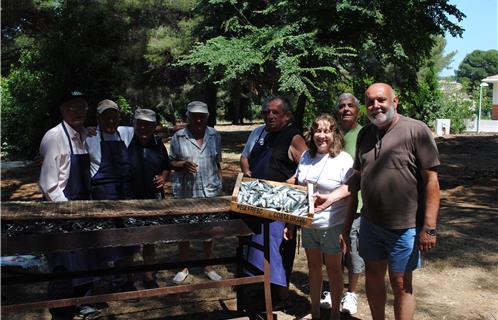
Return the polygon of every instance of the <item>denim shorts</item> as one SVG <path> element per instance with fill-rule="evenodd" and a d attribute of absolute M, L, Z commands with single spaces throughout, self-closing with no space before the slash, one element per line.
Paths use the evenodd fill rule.
<path fill-rule="evenodd" d="M 339 240 L 339 236 L 341 233 L 343 228 L 343 224 L 339 224 L 341 225 L 336 225 L 329 228 L 322 228 L 318 229 L 310 228 L 302 228 L 302 246 L 306 249 L 310 249 L 319 248 L 321 252 L 332 255 L 336 255 L 341 253 L 341 249 Z"/>
<path fill-rule="evenodd" d="M 400 229 L 401 230 L 386 229 L 373 224 L 362 218 L 360 229 L 359 252 L 363 259 L 367 262 L 371 261 L 388 260 L 389 270 L 393 272 L 401 272 L 399 273 L 411 272 L 421 266 L 420 253 L 418 249 L 417 233 L 416 228 Z"/>

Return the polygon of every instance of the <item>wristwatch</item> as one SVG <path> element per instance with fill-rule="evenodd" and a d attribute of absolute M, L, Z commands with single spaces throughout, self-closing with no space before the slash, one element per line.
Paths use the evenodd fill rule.
<path fill-rule="evenodd" d="M 423 229 L 428 235 L 432 236 L 436 236 L 437 234 L 437 232 L 435 228 L 430 228 L 424 227 Z"/>

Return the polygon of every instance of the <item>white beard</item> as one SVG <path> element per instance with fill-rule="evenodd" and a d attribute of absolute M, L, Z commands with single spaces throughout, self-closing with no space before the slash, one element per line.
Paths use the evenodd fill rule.
<path fill-rule="evenodd" d="M 368 117 L 372 124 L 373 124 L 378 127 L 382 127 L 392 122 L 395 116 L 395 113 L 394 106 L 390 107 L 387 112 L 383 113 L 380 110 L 373 114 L 368 115 Z"/>

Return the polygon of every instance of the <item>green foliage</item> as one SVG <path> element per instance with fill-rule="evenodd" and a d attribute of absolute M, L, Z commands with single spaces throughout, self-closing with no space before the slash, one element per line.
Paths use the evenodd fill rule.
<path fill-rule="evenodd" d="M 490 50 L 486 51 L 476 50 L 466 56 L 461 63 L 456 73 L 457 81 L 463 84 L 468 94 L 472 95 L 479 90 L 479 85 L 484 78 L 498 74 L 498 50 Z"/>
<path fill-rule="evenodd" d="M 8 77 L 1 79 L 2 109 L 1 136 L 2 150 L 8 152 L 13 156 L 17 158 L 30 158 L 38 152 L 38 146 L 44 133 L 50 126 L 49 116 L 50 110 L 46 102 L 47 98 L 42 81 L 45 76 L 42 72 L 33 71 L 33 67 L 39 60 L 39 51 L 33 47 L 31 50 L 23 50 L 20 57 L 19 66 L 12 69 Z"/>
<path fill-rule="evenodd" d="M 469 97 L 462 88 L 454 85 L 447 85 L 441 93 L 441 96 L 439 100 L 439 108 L 434 112 L 433 119 L 451 119 L 451 127 L 450 131 L 453 133 L 462 133 L 465 129 L 465 119 L 472 119 L 475 114 L 476 110 L 473 99 L 469 98 Z"/>
<path fill-rule="evenodd" d="M 123 124 L 128 125 L 131 123 L 131 119 L 133 118 L 134 111 L 129 103 L 126 99 L 126 98 L 122 96 L 118 96 L 115 101 L 118 106 L 119 106 L 121 115 L 121 119 L 123 123 Z"/>
<path fill-rule="evenodd" d="M 90 117 L 97 101 L 110 97 L 118 97 L 118 102 L 128 117 L 136 106 L 155 108 L 162 116 L 183 117 L 186 103 L 194 99 L 210 99 L 209 105 L 224 107 L 226 115 L 237 115 L 231 109 L 243 89 L 250 88 L 251 104 L 259 104 L 262 98 L 271 94 L 288 94 L 293 101 L 302 101 L 298 108 L 299 119 L 306 123 L 318 113 L 334 104 L 337 95 L 346 90 L 355 93 L 361 99 L 365 88 L 374 81 L 390 82 L 399 90 L 407 113 L 429 121 L 437 112 L 437 87 L 434 83 L 434 76 L 451 56 L 429 59 L 445 46 L 437 36 L 448 32 L 457 37 L 463 30 L 450 19 L 460 20 L 465 16 L 446 0 L 419 1 L 415 0 L 332 1 L 262 0 L 154 0 L 92 1 L 24 0 L 2 2 L 2 145 L 17 154 L 27 156 L 35 154 L 44 131 L 59 121 L 57 106 L 60 95 L 70 89 L 78 89 L 89 95 Z"/>

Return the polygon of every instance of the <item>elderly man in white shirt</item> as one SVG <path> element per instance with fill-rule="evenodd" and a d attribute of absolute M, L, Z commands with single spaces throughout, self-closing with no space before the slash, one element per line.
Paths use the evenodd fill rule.
<path fill-rule="evenodd" d="M 127 147 L 128 147 L 133 137 L 134 132 L 133 127 L 128 127 L 118 126 L 120 119 L 120 110 L 117 104 L 113 100 L 106 99 L 99 102 L 97 106 L 97 120 L 98 124 L 95 136 L 90 136 L 86 139 L 90 156 L 90 170 L 93 200 L 121 200 L 133 198 L 131 183 L 131 163 Z M 133 261 L 133 255 L 139 251 L 140 246 L 102 248 L 97 250 L 96 257 L 102 263 L 113 262 L 118 267 L 131 265 Z M 130 274 L 125 282 L 114 287 L 115 291 L 131 291 L 136 290 L 132 275 Z M 115 221 L 119 227 L 123 226 L 123 221 L 117 218 Z"/>
<path fill-rule="evenodd" d="M 86 147 L 85 140 L 86 132 L 83 126 L 88 106 L 86 99 L 80 92 L 74 91 L 65 97 L 60 107 L 63 121 L 44 135 L 40 147 L 40 153 L 43 159 L 39 183 L 40 188 L 46 200 L 51 201 L 85 200 L 90 199 L 91 193 L 90 183 L 89 158 Z M 51 272 L 66 271 L 82 271 L 91 269 L 94 265 L 93 260 L 86 249 L 67 252 L 54 252 L 46 254 Z M 86 295 L 93 287 L 93 278 L 77 278 L 79 279 L 53 281 L 49 283 L 48 294 L 50 298 L 66 298 L 70 296 L 76 297 Z M 75 311 L 75 307 L 55 308 L 50 310 L 54 319 L 72 319 L 76 310 L 82 317 L 98 315 L 99 311 L 89 306 L 79 306 Z"/>

